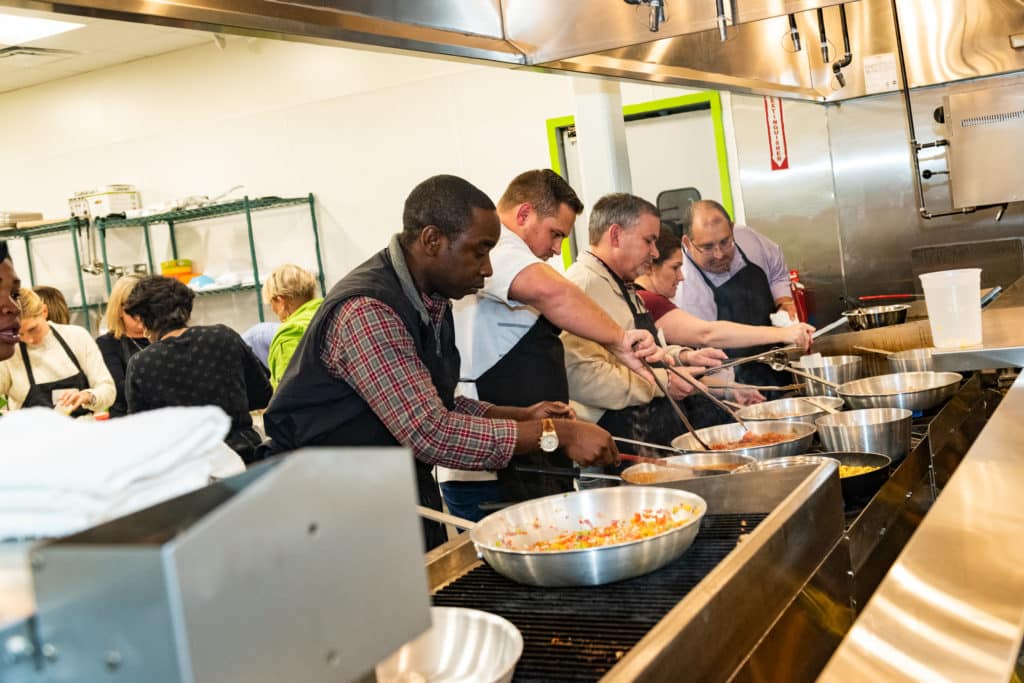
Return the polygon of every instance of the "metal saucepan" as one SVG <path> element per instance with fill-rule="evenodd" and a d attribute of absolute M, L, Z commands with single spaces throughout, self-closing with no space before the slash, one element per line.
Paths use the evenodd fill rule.
<path fill-rule="evenodd" d="M 845 383 L 839 387 L 838 392 L 850 408 L 902 408 L 910 410 L 927 410 L 940 404 L 955 394 L 963 378 L 958 372 L 905 372 L 866 378 Z"/>
<path fill-rule="evenodd" d="M 826 356 L 821 359 L 821 364 L 817 366 L 805 366 L 799 361 L 791 362 L 792 368 L 836 384 L 841 384 L 863 377 L 863 360 L 860 356 L 852 355 L 842 355 L 840 356 Z M 811 378 L 803 377 L 806 393 L 810 395 L 816 395 L 837 396 L 836 390 L 828 385 Z"/>
<path fill-rule="evenodd" d="M 749 456 L 757 460 L 803 453 L 809 448 L 816 430 L 814 425 L 799 422 L 771 421 L 748 422 L 745 429 L 737 424 L 725 424 L 697 430 L 702 439 L 710 444 L 713 449 L 720 452 Z M 767 433 L 785 434 L 787 438 L 782 441 L 766 445 L 757 445 L 724 449 L 715 446 L 721 444 L 737 442 L 749 434 L 748 438 Z M 684 434 L 673 439 L 671 446 L 686 452 L 704 452 L 689 434 Z"/>
<path fill-rule="evenodd" d="M 754 461 L 751 456 L 725 451 L 702 451 L 659 459 L 668 467 L 655 463 L 645 462 L 631 466 L 622 472 L 621 478 L 629 484 L 640 485 L 650 485 L 668 482 L 680 481 L 697 477 L 727 474 L 739 467 Z"/>
<path fill-rule="evenodd" d="M 691 546 L 708 506 L 701 497 L 687 491 L 656 487 L 625 486 L 554 495 L 520 503 L 491 514 L 471 527 L 470 536 L 479 556 L 498 572 L 516 582 L 538 586 L 592 586 L 618 581 L 652 572 L 680 557 Z M 638 511 L 659 510 L 673 511 L 674 518 L 687 520 L 685 524 L 657 535 L 614 545 L 561 551 L 533 551 L 523 550 L 538 541 L 549 540 L 567 531 L 600 527 L 618 520 L 631 519 Z"/>
<path fill-rule="evenodd" d="M 737 411 L 745 420 L 754 421 L 774 420 L 788 422 L 802 422 L 813 425 L 815 419 L 827 413 L 827 411 L 803 398 L 785 398 L 747 406 Z M 837 410 L 841 408 L 844 403 L 843 399 L 829 396 L 812 396 L 808 398 L 821 405 L 828 406 Z"/>
<path fill-rule="evenodd" d="M 863 307 L 844 312 L 842 315 L 847 318 L 853 331 L 858 331 L 905 323 L 910 306 L 907 304 L 886 305 Z"/>
<path fill-rule="evenodd" d="M 912 349 L 889 354 L 887 358 L 888 364 L 893 373 L 906 372 L 934 371 L 934 367 L 931 348 L 922 348 L 920 349 Z"/>
<path fill-rule="evenodd" d="M 910 450 L 912 414 L 910 410 L 894 408 L 873 408 L 848 411 L 818 418 L 815 423 L 822 443 L 827 450 L 838 452 L 870 452 L 884 454 L 897 461 L 905 457 Z"/>

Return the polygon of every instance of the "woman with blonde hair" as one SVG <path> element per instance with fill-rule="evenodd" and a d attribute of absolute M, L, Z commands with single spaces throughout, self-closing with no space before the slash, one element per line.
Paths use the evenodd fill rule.
<path fill-rule="evenodd" d="M 124 275 L 113 285 L 104 318 L 104 324 L 108 331 L 96 339 L 104 361 L 114 381 L 116 388 L 116 399 L 109 409 L 110 417 L 119 417 L 127 414 L 127 403 L 125 395 L 125 378 L 129 359 L 136 353 L 149 345 L 142 323 L 136 316 L 131 316 L 124 311 L 124 303 L 140 278 L 135 275 Z"/>
<path fill-rule="evenodd" d="M 76 416 L 105 410 L 115 399 L 116 389 L 99 349 L 87 330 L 77 326 L 54 323 L 47 321 L 48 307 L 33 290 L 23 287 L 18 298 L 21 306 L 18 350 L 11 358 L 0 364 L 0 394 L 7 395 L 10 408 L 14 409 L 40 406 L 52 408 L 57 407 Z"/>
<path fill-rule="evenodd" d="M 282 322 L 271 342 L 268 357 L 268 365 L 271 374 L 270 383 L 276 389 L 297 347 L 316 312 L 324 299 L 315 297 L 317 284 L 315 277 L 304 269 L 292 264 L 286 264 L 276 269 L 264 283 L 262 291 L 264 302 L 269 305 Z"/>

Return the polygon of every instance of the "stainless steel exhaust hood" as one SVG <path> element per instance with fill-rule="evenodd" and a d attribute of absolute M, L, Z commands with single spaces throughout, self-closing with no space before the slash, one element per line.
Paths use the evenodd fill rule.
<path fill-rule="evenodd" d="M 588 73 L 664 83 L 775 95 L 826 102 L 897 90 L 902 86 L 896 65 L 895 22 L 889 0 L 660 0 L 666 16 L 652 33 L 649 0 L 630 0 L 638 5 L 619 0 L 187 0 L 64 0 L 48 3 L 26 0 L 0 0 L 0 4 L 230 33 L 334 44 L 355 44 L 417 51 L 507 64 Z M 897 0 L 910 88 L 1024 70 L 1024 49 L 1014 48 L 1014 37 L 1024 33 L 1024 0 Z M 719 6 L 726 39 L 721 41 Z"/>

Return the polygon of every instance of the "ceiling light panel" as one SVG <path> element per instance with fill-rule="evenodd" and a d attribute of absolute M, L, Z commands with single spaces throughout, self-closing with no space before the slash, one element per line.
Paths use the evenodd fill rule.
<path fill-rule="evenodd" d="M 22 45 L 83 27 L 83 24 L 27 16 L 0 14 L 0 46 Z"/>

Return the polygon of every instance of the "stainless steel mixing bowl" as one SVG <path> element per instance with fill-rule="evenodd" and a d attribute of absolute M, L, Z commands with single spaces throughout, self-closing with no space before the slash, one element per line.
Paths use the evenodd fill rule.
<path fill-rule="evenodd" d="M 852 355 L 842 355 L 840 356 L 827 356 L 821 359 L 821 365 L 813 366 L 804 366 L 799 360 L 792 363 L 793 367 L 836 384 L 841 384 L 863 377 L 863 360 L 860 356 Z M 804 377 L 805 392 L 809 395 L 823 395 L 835 397 L 839 394 L 829 386 Z"/>
<path fill-rule="evenodd" d="M 906 456 L 911 446 L 911 428 L 912 414 L 910 410 L 895 408 L 871 408 L 847 411 L 818 418 L 815 423 L 822 443 L 828 451 L 849 451 L 877 453 L 889 456 L 894 461 L 900 460 Z"/>
<path fill-rule="evenodd" d="M 850 408 L 903 408 L 909 410 L 928 410 L 942 403 L 955 394 L 963 378 L 960 374 L 953 372 L 905 372 L 878 376 L 857 380 L 843 384 L 839 389 L 839 394 Z"/>
<path fill-rule="evenodd" d="M 478 610 L 453 607 L 431 607 L 432 627 L 421 636 L 407 643 L 376 667 L 376 680 L 380 683 L 410 683 L 414 681 L 428 681 L 440 683 L 452 683 L 470 681 L 482 683 L 507 683 L 511 680 L 517 663 L 523 651 L 524 641 L 518 628 L 501 616 Z"/>
<path fill-rule="evenodd" d="M 800 398 L 785 398 L 746 406 L 736 412 L 744 421 L 755 421 L 774 420 L 788 422 L 802 422 L 813 425 L 815 419 L 828 412 Z M 809 396 L 811 400 L 837 410 L 842 408 L 844 401 L 840 398 L 828 396 Z"/>
<path fill-rule="evenodd" d="M 787 440 L 767 445 L 725 449 L 719 451 L 749 456 L 757 460 L 792 455 L 802 454 L 809 449 L 816 430 L 815 426 L 801 422 L 769 421 L 753 421 L 746 424 L 746 429 L 738 423 L 734 423 L 699 429 L 697 433 L 703 441 L 713 447 L 717 444 L 739 441 L 748 431 L 756 434 L 777 433 L 788 434 Z M 691 434 L 687 433 L 673 439 L 671 445 L 680 450 L 688 452 L 705 452 Z"/>
<path fill-rule="evenodd" d="M 931 348 L 921 348 L 902 351 L 892 354 L 887 357 L 887 361 L 892 373 L 910 372 L 933 371 L 934 367 Z"/>

